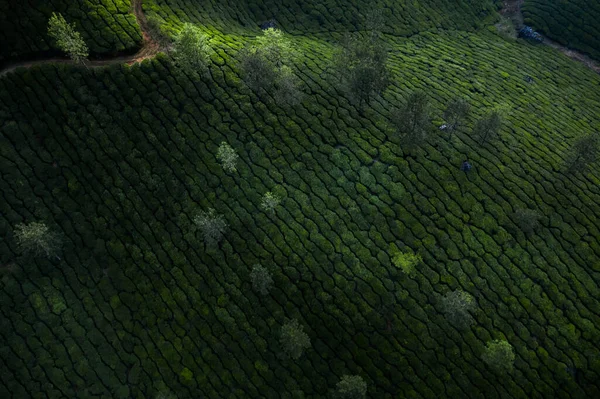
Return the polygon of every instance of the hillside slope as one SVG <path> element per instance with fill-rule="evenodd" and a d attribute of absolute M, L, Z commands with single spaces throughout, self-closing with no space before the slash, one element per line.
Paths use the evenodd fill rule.
<path fill-rule="evenodd" d="M 561 44 L 588 54 L 595 59 L 600 60 L 600 2 L 583 0 L 525 0 L 522 9 L 525 23 L 534 27 Z"/>
<path fill-rule="evenodd" d="M 282 0 L 276 1 L 210 0 L 199 3 L 194 0 L 149 0 L 144 2 L 144 9 L 150 17 L 167 24 L 167 30 L 187 21 L 213 27 L 223 32 L 235 32 L 241 34 L 247 34 L 249 28 L 257 29 L 260 23 L 272 19 L 276 21 L 281 28 L 290 33 L 306 33 L 357 30 L 364 29 L 367 15 L 377 9 L 382 11 L 383 30 L 388 33 L 406 36 L 427 30 L 444 29 L 474 30 L 495 16 L 495 9 L 492 0 L 472 1 L 424 0 L 420 1 L 404 0 L 389 1 L 385 0 L 372 1 L 366 0 L 358 0 L 350 2 L 343 0 Z"/>
<path fill-rule="evenodd" d="M 600 310 L 598 281 L 600 274 L 598 165 L 585 175 L 567 176 L 560 171 L 569 145 L 579 134 L 600 129 L 600 77 L 548 48 L 509 42 L 491 34 L 455 32 L 386 38 L 392 49 L 393 87 L 363 118 L 324 78 L 336 37 L 328 34 L 294 37 L 294 46 L 303 55 L 297 63 L 308 94 L 302 105 L 290 110 L 259 101 L 242 83 L 236 70 L 236 51 L 246 38 L 215 33 L 211 42 L 216 51 L 208 79 L 193 80 L 178 73 L 165 56 L 138 65 L 89 70 L 51 65 L 13 72 L 0 78 L 0 238 L 0 262 L 4 274 L 0 282 L 1 397 L 68 397 L 155 398 L 158 393 L 174 392 L 178 398 L 209 397 L 322 398 L 331 393 L 342 374 L 361 374 L 369 384 L 369 398 L 478 398 L 533 397 L 593 398 L 600 396 Z M 476 112 L 451 143 L 434 126 L 426 145 L 414 155 L 407 155 L 386 126 L 389 109 L 414 88 L 427 90 L 439 116 L 444 103 L 457 94 L 466 97 Z M 11 231 L 18 222 L 42 220 L 65 236 L 60 259 L 33 259 L 19 255 Z M 440 295 L 459 288 L 472 294 L 477 302 L 474 328 L 459 332 L 441 314 Z M 507 126 L 497 141 L 480 146 L 468 135 L 474 119 L 496 104 L 510 109 Z M 191 219 L 210 206 L 225 215 L 230 228 L 218 250 L 207 251 Z M 280 355 L 279 330 L 287 318 L 297 318 L 313 344 L 296 363 Z M 487 340 L 505 338 L 516 348 L 515 371 L 508 377 L 494 373 L 480 358 Z M 392 246 L 420 252 L 425 260 L 414 277 L 404 276 L 390 261 Z M 511 214 L 518 208 L 533 208 L 544 214 L 541 230 L 527 237 L 517 228 Z M 257 262 L 274 272 L 275 286 L 269 297 L 258 296 L 252 289 L 248 272 Z M 225 140 L 241 154 L 237 173 L 225 173 L 215 158 L 217 146 Z M 285 198 L 272 218 L 259 209 L 260 196 L 271 189 Z M 466 156 L 475 168 L 468 176 L 457 169 Z"/>
<path fill-rule="evenodd" d="M 92 53 L 97 55 L 108 54 L 124 51 L 135 51 L 142 43 L 142 34 L 134 16 L 131 12 L 131 0 L 92 0 L 86 1 L 44 0 L 18 1 L 0 0 L 0 64 L 7 59 L 38 57 L 50 54 L 58 54 L 57 50 L 53 49 L 53 44 L 47 33 L 48 21 L 53 12 L 62 13 L 67 21 L 75 24 Z"/>

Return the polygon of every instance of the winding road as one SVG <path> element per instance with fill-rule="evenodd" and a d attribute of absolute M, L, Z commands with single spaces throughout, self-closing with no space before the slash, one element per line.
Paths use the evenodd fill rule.
<path fill-rule="evenodd" d="M 113 64 L 133 64 L 155 56 L 159 52 L 165 49 L 160 46 L 159 42 L 151 37 L 149 24 L 143 11 L 142 4 L 143 0 L 132 0 L 132 10 L 143 36 L 143 44 L 139 51 L 132 55 L 117 56 L 100 60 L 89 60 L 84 63 L 87 68 L 101 67 Z M 600 74 L 600 63 L 594 60 L 582 53 L 559 44 L 543 35 L 545 44 L 561 52 L 571 59 L 582 63 L 591 69 Z M 20 67 L 28 68 L 47 63 L 55 63 L 76 64 L 72 59 L 65 58 L 54 57 L 45 59 L 30 61 L 15 62 L 4 67 L 0 72 L 0 76 L 4 75 Z M 509 18 L 514 18 L 517 22 L 522 24 L 523 19 L 521 9 L 524 0 L 504 0 L 503 7 L 500 13 Z"/>
<path fill-rule="evenodd" d="M 133 64 L 155 56 L 159 52 L 163 50 L 157 41 L 152 38 L 150 34 L 150 29 L 146 18 L 142 8 L 142 0 L 132 0 L 132 10 L 138 24 L 142 32 L 143 38 L 143 44 L 136 54 L 117 56 L 105 59 L 97 60 L 89 60 L 85 61 L 85 66 L 89 68 L 102 67 L 113 64 Z M 0 71 L 0 76 L 4 75 L 20 67 L 29 68 L 38 65 L 49 63 L 78 64 L 76 62 L 67 58 L 54 57 L 32 61 L 22 61 L 9 64 Z"/>

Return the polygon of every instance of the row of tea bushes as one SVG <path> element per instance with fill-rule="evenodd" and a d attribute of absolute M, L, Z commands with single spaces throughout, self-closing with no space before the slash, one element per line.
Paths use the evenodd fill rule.
<path fill-rule="evenodd" d="M 495 7 L 492 0 L 476 1 L 466 1 L 428 0 L 416 2 L 407 0 L 394 1 L 382 0 L 376 2 L 361 0 L 350 2 L 342 0 L 331 0 L 327 2 L 315 0 L 285 0 L 276 2 L 231 0 L 221 1 L 212 0 L 204 2 L 200 8 L 193 0 L 150 0 L 144 3 L 144 9 L 149 17 L 166 24 L 173 33 L 184 22 L 189 21 L 218 29 L 224 32 L 232 32 L 244 34 L 244 28 L 257 28 L 263 22 L 273 20 L 282 28 L 288 32 L 297 34 L 311 32 L 328 32 L 366 29 L 366 17 L 375 10 L 381 11 L 382 31 L 393 34 L 407 36 L 426 30 L 448 29 L 472 30 L 482 26 L 495 17 Z"/>
<path fill-rule="evenodd" d="M 597 219 L 597 166 L 587 175 L 566 176 L 559 168 L 569 143 L 582 130 L 596 129 L 600 108 L 599 77 L 548 49 L 507 42 L 493 35 L 447 32 L 440 35 L 425 34 L 406 39 L 386 37 L 392 49 L 393 87 L 363 116 L 324 79 L 336 36 L 320 35 L 293 38 L 307 98 L 300 106 L 283 110 L 273 101 L 262 102 L 241 83 L 235 59 L 245 37 L 215 35 L 210 77 L 195 81 L 179 73 L 165 55 L 138 65 L 89 70 L 52 65 L 17 71 L 0 78 L 1 157 L 0 237 L 10 237 L 12 227 L 23 221 L 44 220 L 66 236 L 61 261 L 20 257 L 12 239 L 1 241 L 0 263 L 16 265 L 0 282 L 0 335 L 5 343 L 0 360 L 6 367 L 0 375 L 0 396 L 147 398 L 169 389 L 180 397 L 324 397 L 344 374 L 360 374 L 368 383 L 371 397 L 594 397 L 600 393 L 598 272 Z M 473 105 L 475 115 L 450 143 L 433 125 L 431 136 L 419 151 L 406 155 L 385 124 L 385 117 L 402 96 L 421 88 L 431 96 L 437 116 L 451 97 L 461 95 Z M 460 332 L 444 319 L 439 295 L 460 288 L 477 298 L 474 328 Z M 474 119 L 491 106 L 510 103 L 508 123 L 498 140 L 481 147 L 468 135 Z M 207 251 L 192 227 L 193 216 L 211 206 L 224 215 L 230 227 L 218 249 Z M 511 377 L 496 374 L 480 359 L 487 340 L 506 338 L 518 356 Z M 297 362 L 281 356 L 279 329 L 288 318 L 298 319 L 313 344 Z M 526 237 L 511 219 L 516 208 L 537 208 L 544 216 L 541 230 Z M 394 247 L 418 252 L 424 260 L 413 277 L 404 275 L 390 261 Z M 250 269 L 258 262 L 273 271 L 274 285 L 268 296 L 259 296 L 251 289 Z M 226 173 L 216 161 L 216 149 L 225 140 L 240 154 L 236 172 Z M 260 197 L 277 186 L 284 199 L 272 218 L 259 209 Z M 457 168 L 466 155 L 475 167 L 468 176 Z M 535 84 L 524 84 L 523 74 L 534 76 Z"/>
<path fill-rule="evenodd" d="M 525 0 L 522 9 L 525 24 L 530 25 L 561 44 L 588 54 L 594 58 L 600 60 L 600 3 L 595 1 L 577 0 L 562 1 L 558 0 Z"/>
<path fill-rule="evenodd" d="M 51 38 L 47 34 L 48 21 L 53 12 L 61 13 L 69 23 L 75 23 L 77 29 L 82 35 L 92 54 L 99 55 L 112 54 L 125 51 L 135 51 L 142 44 L 142 34 L 135 17 L 131 12 L 131 0 L 94 0 L 78 1 L 50 0 L 16 1 L 0 0 L 0 62 L 15 58 L 29 58 L 58 53 Z"/>

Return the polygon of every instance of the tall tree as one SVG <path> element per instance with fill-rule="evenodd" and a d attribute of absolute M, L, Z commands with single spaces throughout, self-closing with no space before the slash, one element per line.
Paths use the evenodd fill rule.
<path fill-rule="evenodd" d="M 580 136 L 571 147 L 568 155 L 567 166 L 567 172 L 583 171 L 588 168 L 589 164 L 596 161 L 599 153 L 600 141 L 598 133 L 593 133 Z"/>
<path fill-rule="evenodd" d="M 482 356 L 483 361 L 489 365 L 493 369 L 498 372 L 503 372 L 512 371 L 515 358 L 514 350 L 511 344 L 504 340 L 494 340 L 488 342 Z"/>
<path fill-rule="evenodd" d="M 281 30 L 274 28 L 269 28 L 263 31 L 263 35 L 258 37 L 253 45 L 245 47 L 240 53 L 240 67 L 243 79 L 248 86 L 260 96 L 277 89 L 275 93 L 277 101 L 281 101 L 286 104 L 296 104 L 300 98 L 300 82 L 294 74 L 290 66 L 294 54 L 290 43 Z"/>
<path fill-rule="evenodd" d="M 299 359 L 307 348 L 311 347 L 310 339 L 307 334 L 303 330 L 303 326 L 299 324 L 298 320 L 293 319 L 291 320 L 287 320 L 281 329 L 280 342 L 285 353 L 294 360 Z"/>
<path fill-rule="evenodd" d="M 473 136 L 476 137 L 480 144 L 483 144 L 487 141 L 497 136 L 499 132 L 503 122 L 503 118 L 499 110 L 492 110 L 483 117 L 477 121 L 473 129 Z"/>
<path fill-rule="evenodd" d="M 448 321 L 459 328 L 465 328 L 471 325 L 474 321 L 474 320 L 470 313 L 475 309 L 476 305 L 475 300 L 471 295 L 464 291 L 460 290 L 456 290 L 446 293 L 442 298 L 442 311 L 445 315 Z"/>
<path fill-rule="evenodd" d="M 467 117 L 470 111 L 470 106 L 468 102 L 463 98 L 458 97 L 451 100 L 448 104 L 444 112 L 443 116 L 446 123 L 446 130 L 449 134 L 449 140 L 451 140 L 452 135 L 454 132 L 462 123 Z"/>
<path fill-rule="evenodd" d="M 223 215 L 217 213 L 213 208 L 209 208 L 208 211 L 201 211 L 193 220 L 194 224 L 200 229 L 207 247 L 214 248 L 222 238 L 228 227 L 228 225 Z"/>
<path fill-rule="evenodd" d="M 388 86 L 390 82 L 390 73 L 387 63 L 388 53 L 379 35 L 375 30 L 365 34 L 347 34 L 342 41 L 340 47 L 334 56 L 334 63 L 333 67 L 342 89 L 349 95 L 351 100 L 357 104 L 361 112 L 365 104 L 369 104 L 370 100 L 376 95 L 381 94 Z"/>
<path fill-rule="evenodd" d="M 75 28 L 75 24 L 68 24 L 61 13 L 53 13 L 48 24 L 48 33 L 56 42 L 58 48 L 67 53 L 72 60 L 78 63 L 84 64 L 89 54 L 88 48 L 81 35 Z"/>
<path fill-rule="evenodd" d="M 402 141 L 409 146 L 416 146 L 422 143 L 426 137 L 431 118 L 429 100 L 426 94 L 422 91 L 417 91 L 410 94 L 402 107 L 394 110 L 392 114 L 391 119 L 401 137 Z"/>
<path fill-rule="evenodd" d="M 208 70 L 208 66 L 210 62 L 210 53 L 211 49 L 208 43 L 208 37 L 197 27 L 190 23 L 185 23 L 182 29 L 175 39 L 172 54 L 175 65 L 183 71 L 192 75 L 197 73 L 203 76 Z"/>
<path fill-rule="evenodd" d="M 35 256 L 44 256 L 48 258 L 55 256 L 60 249 L 62 243 L 61 236 L 57 233 L 51 230 L 45 223 L 37 222 L 32 222 L 28 224 L 21 223 L 17 225 L 14 230 L 14 234 L 18 247 L 21 252 Z"/>

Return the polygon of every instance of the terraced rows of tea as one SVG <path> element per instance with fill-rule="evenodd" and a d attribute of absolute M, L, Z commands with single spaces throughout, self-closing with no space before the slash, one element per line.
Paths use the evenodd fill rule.
<path fill-rule="evenodd" d="M 153 398 L 170 392 L 180 398 L 315 398 L 330 395 L 343 374 L 359 374 L 367 381 L 369 398 L 403 398 L 598 397 L 600 372 L 598 279 L 600 275 L 598 166 L 584 174 L 566 175 L 562 167 L 569 146 L 579 134 L 600 129 L 600 77 L 549 49 L 505 40 L 488 33 L 426 33 L 405 39 L 388 36 L 394 83 L 386 95 L 361 114 L 332 85 L 327 67 L 337 35 L 294 36 L 298 68 L 307 93 L 302 105 L 288 110 L 269 100 L 261 101 L 241 82 L 236 65 L 237 51 L 247 38 L 214 32 L 211 75 L 201 80 L 180 74 L 165 55 L 139 65 L 89 69 L 50 65 L 18 70 L 0 78 L 0 197 L 0 262 L 3 266 L 0 293 L 0 397 Z M 466 97 L 476 112 L 450 142 L 433 123 L 426 144 L 414 151 L 403 148 L 386 122 L 390 109 L 412 90 L 424 89 L 434 102 L 438 124 L 444 104 L 456 94 Z M 42 220 L 63 235 L 64 244 L 59 256 L 48 260 L 19 255 L 12 232 L 17 223 Z M 440 296 L 458 288 L 476 297 L 475 325 L 466 331 L 455 329 L 442 315 Z M 218 249 L 207 249 L 191 220 L 210 206 L 224 215 L 230 227 Z M 474 119 L 498 104 L 508 110 L 508 120 L 498 139 L 481 146 L 469 135 Z M 283 355 L 278 336 L 285 319 L 297 319 L 311 338 L 311 346 L 297 362 Z M 490 339 L 505 339 L 516 349 L 515 369 L 508 376 L 496 373 L 480 357 Z M 394 250 L 410 248 L 425 260 L 412 278 L 404 274 L 389 260 Z M 532 208 L 543 214 L 541 229 L 526 237 L 511 218 L 517 208 Z M 273 272 L 275 285 L 267 297 L 255 294 L 248 274 L 257 262 Z M 225 172 L 216 159 L 217 147 L 225 140 L 241 155 L 236 172 Z M 260 199 L 269 190 L 284 198 L 272 217 L 259 209 Z M 475 166 L 467 175 L 458 168 L 465 157 Z"/>
<path fill-rule="evenodd" d="M 176 32 L 182 20 L 195 22 L 225 32 L 234 32 L 241 35 L 248 34 L 248 29 L 257 27 L 262 22 L 273 20 L 287 32 L 298 34 L 321 32 L 344 32 L 350 30 L 364 30 L 366 17 L 375 9 L 380 9 L 382 28 L 385 32 L 406 36 L 427 30 L 446 29 L 460 29 L 465 30 L 483 26 L 485 22 L 494 18 L 494 6 L 492 0 L 485 0 L 476 2 L 464 1 L 423 0 L 418 2 L 403 0 L 379 0 L 375 2 L 364 0 L 347 1 L 333 0 L 326 2 L 314 0 L 286 0 L 274 2 L 232 0 L 220 1 L 212 0 L 203 2 L 200 8 L 195 0 L 150 0 L 144 3 L 144 8 L 149 18 L 163 24 L 163 29 L 171 33 Z"/>
<path fill-rule="evenodd" d="M 142 43 L 142 34 L 134 16 L 131 12 L 132 6 L 130 0 L 96 0 L 84 1 L 46 0 L 20 1 L 0 0 L 0 64 L 8 59 L 38 57 L 42 55 L 58 54 L 47 34 L 48 20 L 53 12 L 62 13 L 69 23 L 74 23 L 82 35 L 92 53 L 99 54 L 115 53 L 119 51 L 135 51 Z"/>
<path fill-rule="evenodd" d="M 522 7 L 525 23 L 532 25 L 554 40 L 568 47 L 585 52 L 595 59 L 600 59 L 600 3 L 592 1 L 578 0 L 561 1 L 557 0 L 525 0 Z"/>

